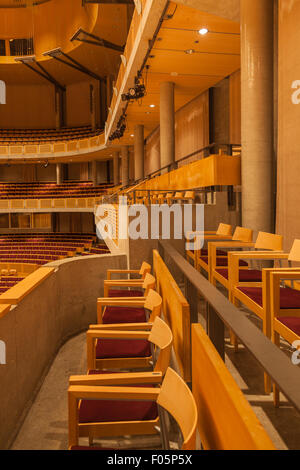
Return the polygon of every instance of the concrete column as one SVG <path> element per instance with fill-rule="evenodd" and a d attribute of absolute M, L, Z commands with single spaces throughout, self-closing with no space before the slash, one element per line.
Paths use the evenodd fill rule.
<path fill-rule="evenodd" d="M 273 2 L 266 0 L 241 0 L 241 93 L 242 97 L 241 110 L 242 140 L 242 221 L 243 225 L 257 231 L 263 231 L 272 232 L 274 227 L 274 211 L 272 182 L 273 154 Z"/>
<path fill-rule="evenodd" d="M 91 126 L 94 131 L 96 128 L 96 106 L 95 89 L 93 84 L 90 84 L 90 110 Z"/>
<path fill-rule="evenodd" d="M 94 160 L 92 162 L 92 178 L 93 186 L 97 186 L 97 162 L 98 161 Z"/>
<path fill-rule="evenodd" d="M 60 185 L 63 182 L 62 165 L 61 163 L 57 163 L 56 166 L 56 184 Z"/>
<path fill-rule="evenodd" d="M 56 88 L 55 91 L 55 114 L 56 128 L 57 130 L 61 128 L 61 94 L 60 90 Z"/>
<path fill-rule="evenodd" d="M 162 82 L 160 85 L 160 159 L 161 167 L 171 164 L 175 162 L 175 121 L 174 98 L 174 86 L 175 86 L 173 82 Z"/>
<path fill-rule="evenodd" d="M 135 180 L 139 180 L 144 178 L 144 126 L 142 125 L 137 125 L 134 129 L 134 162 Z"/>
<path fill-rule="evenodd" d="M 128 185 L 129 181 L 129 151 L 128 146 L 123 146 L 121 147 L 122 165 L 122 185 L 124 186 Z"/>
<path fill-rule="evenodd" d="M 114 184 L 115 186 L 119 185 L 120 181 L 119 163 L 119 152 L 114 152 L 113 155 L 113 166 Z"/>

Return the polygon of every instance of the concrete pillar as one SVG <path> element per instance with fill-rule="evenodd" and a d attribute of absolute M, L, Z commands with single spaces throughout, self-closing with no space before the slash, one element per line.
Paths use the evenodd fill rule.
<path fill-rule="evenodd" d="M 242 145 L 242 225 L 257 231 L 263 231 L 272 232 L 274 227 L 272 173 L 273 169 L 273 2 L 266 0 L 241 0 L 241 89 L 242 101 L 241 105 Z"/>
<path fill-rule="evenodd" d="M 135 180 L 139 180 L 144 178 L 144 126 L 142 125 L 136 125 L 134 129 L 134 162 Z"/>
<path fill-rule="evenodd" d="M 128 185 L 129 181 L 129 151 L 128 146 L 123 146 L 121 147 L 122 165 L 122 186 L 124 186 Z"/>
<path fill-rule="evenodd" d="M 97 186 L 97 162 L 98 161 L 94 160 L 92 162 L 92 178 L 93 186 Z"/>
<path fill-rule="evenodd" d="M 60 90 L 56 88 L 55 91 L 55 116 L 56 128 L 57 130 L 61 128 L 62 127 L 61 118 L 61 94 Z"/>
<path fill-rule="evenodd" d="M 119 152 L 114 152 L 113 155 L 113 166 L 114 184 L 115 186 L 119 185 L 120 181 L 119 163 Z"/>
<path fill-rule="evenodd" d="M 62 165 L 61 163 L 57 163 L 56 166 L 56 184 L 60 185 L 63 182 Z"/>
<path fill-rule="evenodd" d="M 161 168 L 167 165 L 172 165 L 175 161 L 175 120 L 174 97 L 174 86 L 175 86 L 173 82 L 162 82 L 160 85 L 160 158 Z"/>

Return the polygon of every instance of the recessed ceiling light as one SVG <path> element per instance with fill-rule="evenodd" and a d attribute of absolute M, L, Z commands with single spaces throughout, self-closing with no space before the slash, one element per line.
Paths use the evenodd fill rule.
<path fill-rule="evenodd" d="M 176 72 L 171 72 L 170 75 L 173 76 L 178 76 L 178 73 Z"/>
<path fill-rule="evenodd" d="M 130 137 L 134 137 L 134 134 L 131 134 Z"/>
<path fill-rule="evenodd" d="M 202 28 L 198 31 L 200 35 L 206 35 L 208 33 L 208 29 L 204 27 Z"/>
<path fill-rule="evenodd" d="M 157 105 L 153 104 L 150 104 L 149 107 L 151 108 L 153 108 Z"/>
<path fill-rule="evenodd" d="M 184 53 L 188 54 L 192 54 L 196 51 L 192 49 L 189 49 L 184 51 L 186 52 Z"/>

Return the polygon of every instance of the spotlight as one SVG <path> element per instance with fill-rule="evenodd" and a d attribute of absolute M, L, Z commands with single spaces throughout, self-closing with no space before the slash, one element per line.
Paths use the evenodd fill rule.
<path fill-rule="evenodd" d="M 43 165 L 44 168 L 47 168 L 49 165 L 49 161 L 45 161 Z"/>
<path fill-rule="evenodd" d="M 150 104 L 149 107 L 151 108 L 153 108 L 157 105 L 153 104 Z"/>
<path fill-rule="evenodd" d="M 128 93 L 124 94 L 122 94 L 121 99 L 122 97 L 122 101 L 129 101 L 139 99 L 145 96 L 145 87 L 143 83 L 142 84 L 139 77 L 136 77 L 135 80 L 135 86 L 129 89 Z"/>
<path fill-rule="evenodd" d="M 187 54 L 192 54 L 196 51 L 193 49 L 190 49 L 183 51 Z"/>
<path fill-rule="evenodd" d="M 202 28 L 197 32 L 201 35 L 206 35 L 208 33 L 208 29 L 204 27 Z"/>

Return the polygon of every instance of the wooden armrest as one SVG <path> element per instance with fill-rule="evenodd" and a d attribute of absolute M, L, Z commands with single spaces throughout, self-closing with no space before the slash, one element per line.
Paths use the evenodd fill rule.
<path fill-rule="evenodd" d="M 154 323 L 150 322 L 142 322 L 140 323 L 131 323 L 101 324 L 89 325 L 89 330 L 119 330 L 124 331 L 128 330 L 135 331 L 140 331 L 138 330 L 144 331 L 151 330 Z"/>
<path fill-rule="evenodd" d="M 268 251 L 253 251 L 251 252 L 242 251 L 238 252 L 230 252 L 228 253 L 228 257 L 229 263 L 232 258 L 232 260 L 243 259 L 259 259 L 264 260 L 288 259 L 289 255 L 289 253 L 280 252 Z"/>
<path fill-rule="evenodd" d="M 104 400 L 108 399 L 123 400 L 129 400 L 156 401 L 158 397 L 160 392 L 160 388 L 123 387 L 103 386 L 89 386 L 73 385 L 68 387 L 68 394 L 72 397 L 77 400 L 82 399 L 100 399 Z"/>
<path fill-rule="evenodd" d="M 96 386 L 107 385 L 146 384 L 160 384 L 163 377 L 161 372 L 138 372 L 136 373 L 112 373 L 108 374 L 86 375 L 81 375 L 71 376 L 69 379 L 69 385 L 92 385 Z"/>
<path fill-rule="evenodd" d="M 270 275 L 273 279 L 284 280 L 300 280 L 300 269 L 299 267 L 294 269 L 289 270 L 289 268 L 286 268 L 270 270 L 269 269 Z"/>
<path fill-rule="evenodd" d="M 117 330 L 109 329 L 111 330 L 97 329 L 92 329 L 87 331 L 86 335 L 90 338 L 105 339 L 105 338 L 114 339 L 143 339 L 147 340 L 149 337 L 150 332 L 144 331 L 133 331 L 129 330 L 125 331 Z"/>
<path fill-rule="evenodd" d="M 103 298 L 98 298 L 97 301 L 97 305 L 102 307 L 105 306 L 112 306 L 131 307 L 138 307 L 143 308 L 145 303 L 146 299 L 145 297 L 105 297 Z"/>
<path fill-rule="evenodd" d="M 119 269 L 121 270 L 115 269 L 108 269 L 107 272 L 107 279 L 110 280 L 111 280 L 111 275 L 114 274 L 139 274 L 139 270 L 133 270 Z"/>
<path fill-rule="evenodd" d="M 238 247 L 236 248 L 243 247 L 248 248 L 255 247 L 255 243 L 253 242 L 248 242 L 230 241 L 220 241 L 216 242 L 210 242 L 209 245 L 212 248 L 231 248 Z"/>
<path fill-rule="evenodd" d="M 139 287 L 143 285 L 144 281 L 143 279 L 125 279 L 119 280 L 121 279 L 115 280 L 110 280 L 106 279 L 108 280 L 104 280 L 104 285 L 106 285 L 110 287 L 121 286 L 125 286 L 132 287 L 136 286 Z"/>

